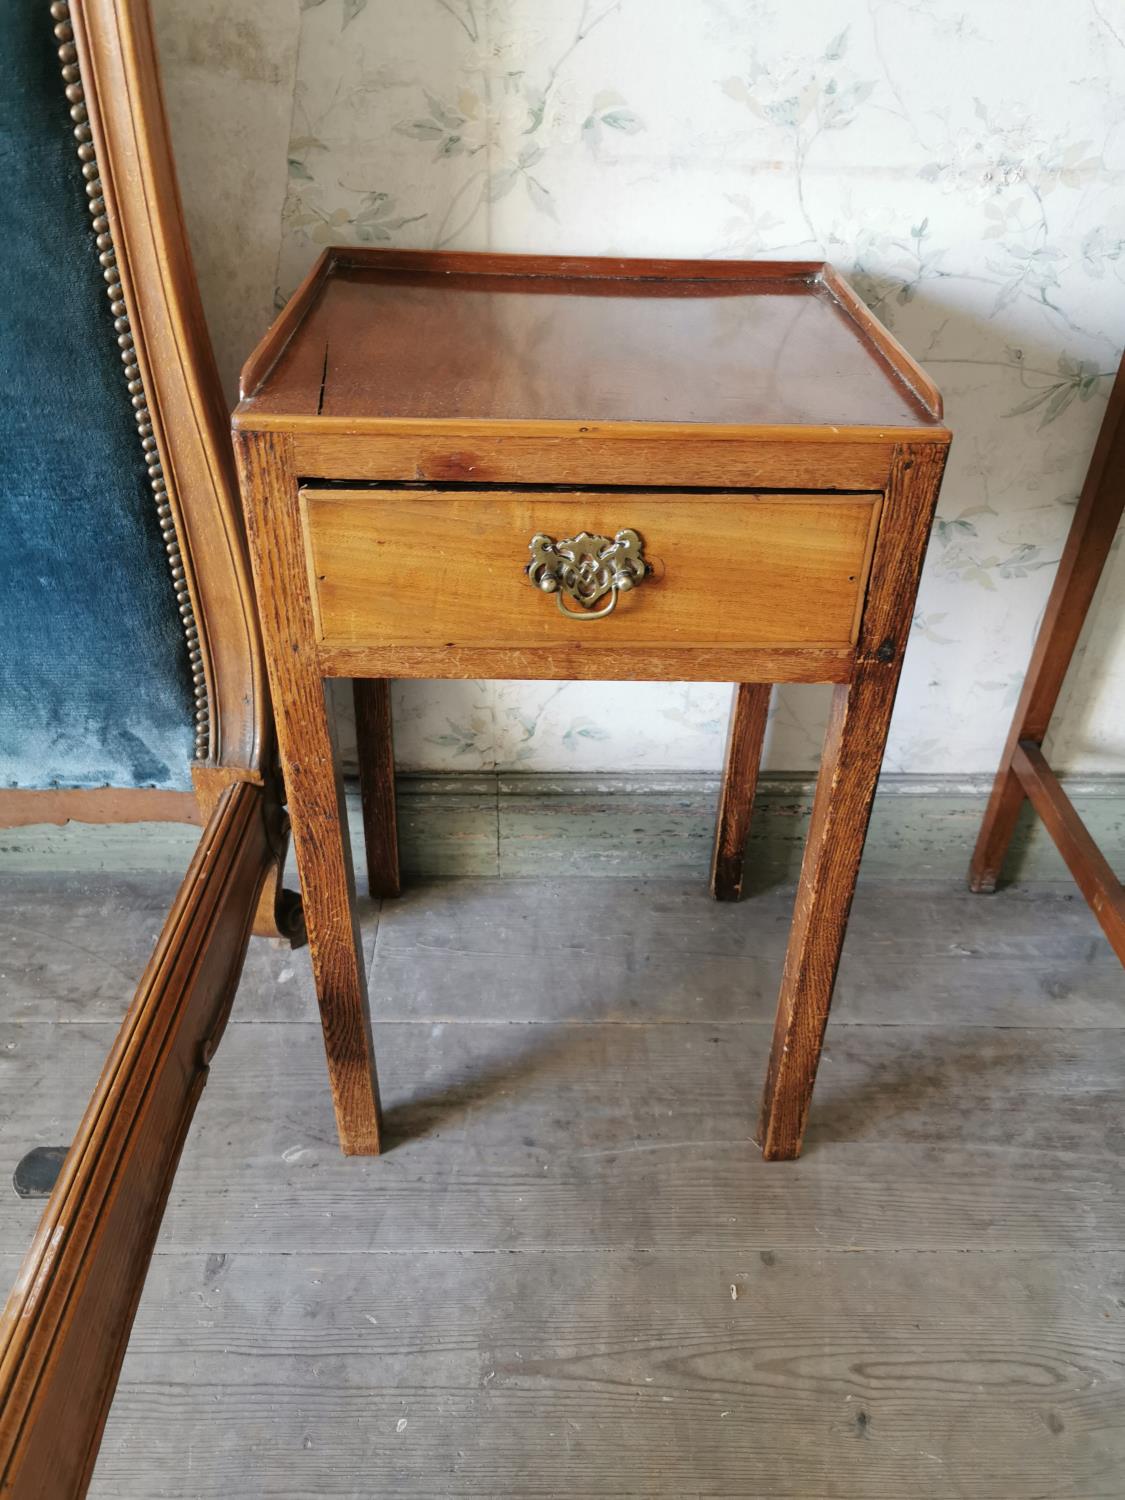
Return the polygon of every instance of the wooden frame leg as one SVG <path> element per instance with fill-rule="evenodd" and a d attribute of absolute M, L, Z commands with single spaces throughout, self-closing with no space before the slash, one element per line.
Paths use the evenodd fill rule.
<path fill-rule="evenodd" d="M 1035 644 L 970 866 L 969 889 L 985 894 L 995 890 L 1026 793 L 1013 766 L 1021 741 L 1041 746 L 1125 507 L 1125 364 L 1119 371 Z"/>
<path fill-rule="evenodd" d="M 309 682 L 307 696 L 299 711 L 290 705 L 284 734 L 278 731 L 289 794 L 289 810 L 302 878 L 302 890 L 329 1075 L 341 1148 L 345 1154 L 378 1154 L 380 1147 L 381 1111 L 368 1004 L 367 982 L 358 928 L 355 885 L 343 787 L 333 721 L 328 711 L 322 681 Z M 291 774 L 299 763 L 300 775 Z"/>
<path fill-rule="evenodd" d="M 357 679 L 353 683 L 358 760 L 362 805 L 369 895 L 374 898 L 396 897 L 401 893 L 401 881 L 398 847 L 393 734 L 389 681 L 383 679 Z"/>
<path fill-rule="evenodd" d="M 304 920 L 303 905 L 299 892 L 284 888 L 284 870 L 288 840 L 288 820 L 286 820 L 281 841 L 262 887 L 253 926 L 253 936 L 288 942 L 293 948 L 302 947 L 307 939 Z"/>
<path fill-rule="evenodd" d="M 339 1139 L 344 1154 L 376 1155 L 380 1149 L 381 1111 L 369 1013 L 366 977 L 357 924 L 354 876 L 334 723 L 330 715 L 315 649 L 315 632 L 301 539 L 298 489 L 287 437 L 272 434 L 239 435 L 237 442 L 244 501 L 291 825 L 301 878 L 304 909 Z M 270 522 L 263 538 L 258 517 L 268 508 Z"/>
<path fill-rule="evenodd" d="M 320 676 L 307 674 L 298 691 L 298 658 L 288 664 L 289 704 L 278 716 L 278 736 L 288 796 L 288 807 L 301 877 L 303 905 L 322 1024 L 327 1064 L 341 1149 L 347 1155 L 374 1155 L 380 1151 L 381 1111 L 368 1004 L 367 983 L 357 921 L 355 884 L 344 794 L 334 727 Z M 287 695 L 274 686 L 275 702 L 285 703 Z"/>
<path fill-rule="evenodd" d="M 919 446 L 898 448 L 886 494 L 851 682 L 835 687 L 785 961 L 757 1138 L 766 1160 L 793 1159 L 799 1155 L 811 1102 L 835 980 L 889 727 L 925 549 L 945 460 L 943 451 Z"/>
<path fill-rule="evenodd" d="M 289 821 L 278 805 L 278 815 L 273 821 L 276 833 L 271 864 L 262 885 L 252 931 L 254 936 L 286 941 L 295 948 L 303 945 L 306 940 L 302 903 L 299 893 L 284 889 L 284 874 L 290 829 Z M 196 801 L 205 821 L 210 817 L 221 795 L 232 782 L 249 779 L 225 766 L 196 762 L 191 768 Z M 279 777 L 270 775 L 270 802 L 276 805 L 281 794 Z"/>
<path fill-rule="evenodd" d="M 1038 747 L 1029 742 L 1019 744 L 1013 760 L 1013 769 L 1029 799 L 1055 843 L 1075 881 L 1121 962 L 1125 965 L 1125 889 L 1080 818 L 1059 781 Z"/>
<path fill-rule="evenodd" d="M 813 1091 L 835 981 L 889 724 L 893 693 L 873 693 L 867 684 L 858 682 L 835 689 L 788 944 L 759 1126 L 759 1142 L 766 1159 L 792 1159 L 799 1154 Z"/>
<path fill-rule="evenodd" d="M 745 849 L 749 830 L 772 688 L 772 684 L 744 683 L 735 686 L 718 808 L 710 878 L 711 892 L 716 901 L 738 901 L 742 896 Z"/>
<path fill-rule="evenodd" d="M 1013 748 L 1006 747 L 988 801 L 970 865 L 968 884 L 971 892 L 990 894 L 997 889 L 1001 872 L 1025 799 L 1023 788 L 1012 767 Z"/>

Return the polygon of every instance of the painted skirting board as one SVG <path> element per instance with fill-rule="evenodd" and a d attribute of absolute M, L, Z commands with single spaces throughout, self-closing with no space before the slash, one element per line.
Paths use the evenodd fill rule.
<path fill-rule="evenodd" d="M 707 877 L 718 780 L 714 775 L 649 773 L 636 775 L 463 773 L 459 775 L 405 774 L 399 777 L 400 838 L 404 872 L 408 876 L 567 875 Z M 862 870 L 867 877 L 943 881 L 963 878 L 988 793 L 990 777 L 887 775 L 881 779 Z M 0 829 L 0 870 L 94 872 L 183 871 L 194 852 L 199 830 L 177 824 L 38 826 Z M 812 779 L 765 774 L 759 788 L 747 867 L 749 887 L 796 879 L 812 795 Z M 1125 776 L 1071 777 L 1065 783 L 1080 813 L 1113 864 L 1125 868 Z M 1009 875 L 1024 880 L 1064 880 L 1067 873 L 1050 839 L 1027 810 L 1014 846 Z M 361 826 L 357 790 L 348 791 L 353 843 Z"/>

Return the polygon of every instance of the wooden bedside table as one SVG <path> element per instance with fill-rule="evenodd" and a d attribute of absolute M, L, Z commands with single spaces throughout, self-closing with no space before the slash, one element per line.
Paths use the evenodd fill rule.
<path fill-rule="evenodd" d="M 379 1100 L 340 774 L 323 678 L 357 678 L 368 858 L 377 889 L 394 888 L 393 783 L 385 684 L 391 677 L 720 680 L 738 683 L 716 844 L 715 893 L 736 894 L 771 683 L 836 683 L 784 970 L 758 1135 L 766 1158 L 798 1155 L 949 437 L 936 389 L 830 267 L 816 263 L 638 261 L 353 250 L 326 251 L 247 364 L 233 426 L 339 1136 L 346 1153 L 379 1151 Z"/>

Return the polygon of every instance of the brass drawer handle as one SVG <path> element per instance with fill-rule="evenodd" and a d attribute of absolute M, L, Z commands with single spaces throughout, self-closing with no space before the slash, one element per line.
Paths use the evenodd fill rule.
<path fill-rule="evenodd" d="M 526 570 L 532 585 L 547 593 L 554 593 L 561 613 L 578 622 L 604 618 L 614 611 L 620 593 L 633 588 L 643 581 L 649 568 L 643 556 L 643 543 L 637 532 L 623 528 L 611 539 L 586 532 L 558 541 L 543 533 L 535 534 L 528 545 L 532 556 Z M 577 610 L 568 607 L 563 601 L 568 596 L 580 606 Z M 594 607 L 608 594 L 609 602 L 601 608 Z"/>

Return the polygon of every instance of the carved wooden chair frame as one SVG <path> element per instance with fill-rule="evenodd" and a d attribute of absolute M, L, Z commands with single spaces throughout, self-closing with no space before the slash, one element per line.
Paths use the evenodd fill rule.
<path fill-rule="evenodd" d="M 288 834 L 277 775 L 271 714 L 226 412 L 200 301 L 175 176 L 147 0 L 54 0 L 37 0 L 54 29 L 92 221 L 124 365 L 122 400 L 132 400 L 186 633 L 195 681 L 196 757 L 191 770 L 203 835 L 105 1064 L 0 1321 L 0 1493 L 26 1500 L 65 1500 L 85 1493 L 179 1154 L 231 1004 L 252 930 L 298 937 L 300 902 L 282 891 L 281 874 Z"/>

